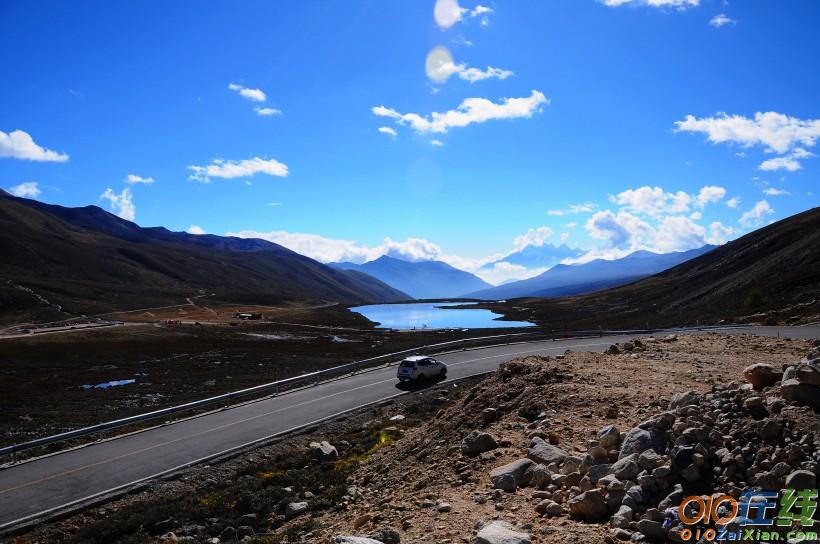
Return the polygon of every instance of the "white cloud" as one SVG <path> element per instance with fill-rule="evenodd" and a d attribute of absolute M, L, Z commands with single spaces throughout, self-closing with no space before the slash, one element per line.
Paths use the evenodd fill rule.
<path fill-rule="evenodd" d="M 267 98 L 264 92 L 260 89 L 249 88 L 235 83 L 230 83 L 227 87 L 231 90 L 239 93 L 243 97 L 249 100 L 257 102 L 264 102 Z"/>
<path fill-rule="evenodd" d="M 572 221 L 573 222 L 569 222 L 565 225 L 567 229 L 572 230 L 576 228 L 577 224 L 576 222 Z"/>
<path fill-rule="evenodd" d="M 489 66 L 483 71 L 474 67 L 466 67 L 463 63 L 457 73 L 461 79 L 469 81 L 471 83 L 487 79 L 495 78 L 503 80 L 514 75 L 514 72 Z"/>
<path fill-rule="evenodd" d="M 800 119 L 775 112 L 757 112 L 753 119 L 737 115 L 730 116 L 725 113 L 719 113 L 716 117 L 698 118 L 688 114 L 684 120 L 675 123 L 676 131 L 705 133 L 709 142 L 716 143 L 735 143 L 745 147 L 760 145 L 765 147 L 766 151 L 783 155 L 798 145 L 813 147 L 820 134 L 820 119 Z"/>
<path fill-rule="evenodd" d="M 43 162 L 65 162 L 69 160 L 69 155 L 46 149 L 36 144 L 31 136 L 27 133 L 21 130 L 15 130 L 7 134 L 0 130 L 0 158 L 12 158 Z"/>
<path fill-rule="evenodd" d="M 766 160 L 759 165 L 759 169 L 765 171 L 773 171 L 784 170 L 792 172 L 802 169 L 802 166 L 798 159 L 803 159 L 813 157 L 816 155 L 802 148 L 797 147 L 788 155 Z"/>
<path fill-rule="evenodd" d="M 530 118 L 534 114 L 541 111 L 542 107 L 549 104 L 549 100 L 541 92 L 533 90 L 530 96 L 519 98 L 503 98 L 500 103 L 495 103 L 485 98 L 467 98 L 455 109 L 441 113 L 434 112 L 427 116 L 411 113 L 401 114 L 395 110 L 382 106 L 375 106 L 371 111 L 378 116 L 393 118 L 397 123 L 410 126 L 419 133 L 445 133 L 450 129 L 456 127 L 465 127 L 472 124 L 485 122 L 491 120 L 521 118 Z"/>
<path fill-rule="evenodd" d="M 565 259 L 564 264 L 583 263 L 595 259 L 615 259 L 623 257 L 637 250 L 646 250 L 659 253 L 683 251 L 697 248 L 720 238 L 727 238 L 735 232 L 730 229 L 721 229 L 713 223 L 709 234 L 706 228 L 695 222 L 699 217 L 694 218 L 680 215 L 652 216 L 652 224 L 622 208 L 617 213 L 610 210 L 604 210 L 596 213 L 587 221 L 585 226 L 590 237 L 604 242 L 602 246 L 594 247 L 577 259 Z"/>
<path fill-rule="evenodd" d="M 724 226 L 721 222 L 715 221 L 710 224 L 710 234 L 707 240 L 708 243 L 714 245 L 720 245 L 725 243 L 733 237 L 738 232 L 733 228 Z"/>
<path fill-rule="evenodd" d="M 263 159 L 255 156 L 254 158 L 237 161 L 226 161 L 222 159 L 214 159 L 211 164 L 204 166 L 189 166 L 188 169 L 193 172 L 188 179 L 209 183 L 211 177 L 216 177 L 226 179 L 251 176 L 258 173 L 279 177 L 284 177 L 288 175 L 288 166 L 274 159 Z"/>
<path fill-rule="evenodd" d="M 430 143 L 434 146 L 436 147 L 440 147 L 444 145 L 444 143 L 440 140 L 436 139 L 432 139 Z"/>
<path fill-rule="evenodd" d="M 702 213 L 699 211 L 695 211 L 689 215 L 689 218 L 695 221 L 698 221 L 702 219 Z"/>
<path fill-rule="evenodd" d="M 133 197 L 130 188 L 125 188 L 118 194 L 114 192 L 111 188 L 107 188 L 104 193 L 100 195 L 100 199 L 108 200 L 110 210 L 123 219 L 130 221 L 135 221 L 135 206 L 133 202 Z"/>
<path fill-rule="evenodd" d="M 258 107 L 258 106 L 253 109 L 258 115 L 263 116 L 277 116 L 282 115 L 282 111 L 278 109 L 269 107 Z"/>
<path fill-rule="evenodd" d="M 768 188 L 763 191 L 764 195 L 773 196 L 787 196 L 792 194 L 789 191 L 781 189 L 773 188 Z"/>
<path fill-rule="evenodd" d="M 688 212 L 691 205 L 703 209 L 707 204 L 717 202 L 725 196 L 727 189 L 717 186 L 703 186 L 696 195 L 691 195 L 683 191 L 668 192 L 659 187 L 642 186 L 636 189 L 628 189 L 610 198 L 610 201 L 621 206 L 627 210 L 653 217 L 659 217 L 666 214 L 678 214 Z"/>
<path fill-rule="evenodd" d="M 10 188 L 9 191 L 12 195 L 23 198 L 30 198 L 35 199 L 42 193 L 37 182 L 26 182 Z"/>
<path fill-rule="evenodd" d="M 197 235 L 201 235 L 206 234 L 205 230 L 201 227 L 196 225 L 191 225 L 187 230 L 186 232 L 190 234 Z"/>
<path fill-rule="evenodd" d="M 551 216 L 562 216 L 574 214 L 587 213 L 594 211 L 597 207 L 597 205 L 591 202 L 584 202 L 586 203 L 571 204 L 565 209 L 552 209 L 547 211 L 547 214 Z"/>
<path fill-rule="evenodd" d="M 602 0 L 604 4 L 610 7 L 617 7 L 625 5 L 640 5 L 663 8 L 664 7 L 669 7 L 681 10 L 691 7 L 696 7 L 700 4 L 700 0 Z"/>
<path fill-rule="evenodd" d="M 709 24 L 714 27 L 719 28 L 728 25 L 734 25 L 738 22 L 735 20 L 730 18 L 722 13 L 715 16 L 710 20 Z"/>
<path fill-rule="evenodd" d="M 394 128 L 385 126 L 378 128 L 378 132 L 388 135 L 394 138 L 397 137 L 397 132 Z"/>
<path fill-rule="evenodd" d="M 773 215 L 774 211 L 766 200 L 761 200 L 756 203 L 753 208 L 742 214 L 739 220 L 740 224 L 748 228 L 755 228 L 761 226 L 768 215 Z"/>
<path fill-rule="evenodd" d="M 569 238 L 571 234 L 570 232 L 563 232 L 562 234 L 561 232 L 560 238 L 561 242 L 566 242 Z"/>
<path fill-rule="evenodd" d="M 513 243 L 515 251 L 519 251 L 528 246 L 540 247 L 546 243 L 553 233 L 552 229 L 545 227 L 539 227 L 534 229 L 530 228 L 525 234 L 515 237 Z"/>
<path fill-rule="evenodd" d="M 733 197 L 726 202 L 726 203 L 729 208 L 733 208 L 733 209 L 738 207 L 741 201 L 740 197 Z"/>
<path fill-rule="evenodd" d="M 697 206 L 703 209 L 707 204 L 717 202 L 724 198 L 727 192 L 725 188 L 717 186 L 703 186 L 700 190 L 696 198 Z"/>
<path fill-rule="evenodd" d="M 621 248 L 633 245 L 633 240 L 637 238 L 642 239 L 646 238 L 653 229 L 649 224 L 631 213 L 624 211 L 620 211 L 616 214 L 609 210 L 595 212 L 587 221 L 585 227 L 590 236 L 595 239 L 604 241 L 614 248 Z"/>
<path fill-rule="evenodd" d="M 514 75 L 512 71 L 489 66 L 484 70 L 474 67 L 470 67 L 465 63 L 455 63 L 449 50 L 442 46 L 437 46 L 428 53 L 425 63 L 425 70 L 428 77 L 434 82 L 438 84 L 446 82 L 451 76 L 456 75 L 461 79 L 473 83 L 484 80 L 494 78 L 503 80 Z"/>
<path fill-rule="evenodd" d="M 628 189 L 610 198 L 612 202 L 632 211 L 655 217 L 665 213 L 681 213 L 687 211 L 694 197 L 680 190 L 674 193 L 664 191 L 661 187 L 654 187 L 644 186 L 636 189 Z"/>
<path fill-rule="evenodd" d="M 144 184 L 149 185 L 154 183 L 153 177 L 143 177 L 138 175 L 132 174 L 128 174 L 125 179 L 125 183 L 132 184 Z"/>

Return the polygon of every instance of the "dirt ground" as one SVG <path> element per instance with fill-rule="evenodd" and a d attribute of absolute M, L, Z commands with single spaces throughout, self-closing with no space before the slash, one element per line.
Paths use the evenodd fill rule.
<path fill-rule="evenodd" d="M 743 380 L 743 368 L 757 362 L 769 363 L 776 368 L 795 363 L 810 348 L 807 341 L 715 334 L 697 334 L 645 341 L 642 350 L 614 355 L 569 352 L 556 358 L 528 357 L 506 365 L 492 376 L 456 386 L 434 386 L 391 403 L 312 429 L 307 435 L 292 437 L 234 460 L 192 470 L 178 481 L 159 483 L 147 491 L 36 530 L 14 542 L 170 542 L 174 538 L 206 543 L 217 537 L 221 543 L 242 523 L 255 529 L 252 542 L 329 542 L 335 534 L 366 536 L 391 527 L 404 543 L 473 542 L 477 521 L 499 519 L 508 521 L 532 535 L 532 542 L 602 542 L 609 531 L 608 524 L 582 523 L 565 514 L 548 519 L 533 510 L 541 498 L 533 488 L 520 488 L 514 493 L 493 494 L 489 470 L 526 455 L 527 440 L 536 430 L 572 454 L 583 455 L 599 429 L 611 424 L 624 431 L 665 410 L 673 393 L 692 391 L 707 392 L 717 384 Z M 478 427 L 498 438 L 499 448 L 468 460 L 459 450 L 462 438 Z M 318 464 L 308 455 L 307 444 L 314 440 L 327 440 L 340 450 L 336 463 Z M 288 520 L 284 515 L 285 506 L 295 500 L 309 503 L 308 513 Z M 820 433 L 820 418 L 802 408 L 803 426 Z M 490 422 L 481 421 L 486 408 L 496 408 L 500 417 Z M 246 507 L 253 496 L 262 503 Z"/>

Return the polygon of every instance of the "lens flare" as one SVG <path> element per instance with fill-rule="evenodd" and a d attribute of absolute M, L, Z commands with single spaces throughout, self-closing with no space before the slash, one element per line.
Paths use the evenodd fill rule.
<path fill-rule="evenodd" d="M 425 64 L 425 70 L 427 75 L 430 80 L 436 83 L 443 83 L 452 75 L 457 71 L 453 58 L 449 50 L 445 47 L 441 46 L 437 46 L 428 53 Z"/>
<path fill-rule="evenodd" d="M 447 29 L 451 27 L 460 20 L 463 14 L 466 10 L 460 7 L 457 0 L 437 0 L 434 9 L 434 17 L 437 25 L 443 29 Z"/>

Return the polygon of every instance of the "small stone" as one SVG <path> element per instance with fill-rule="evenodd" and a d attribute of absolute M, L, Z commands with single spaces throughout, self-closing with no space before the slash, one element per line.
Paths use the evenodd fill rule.
<path fill-rule="evenodd" d="M 498 520 L 494 520 L 486 524 L 482 523 L 473 543 L 478 544 L 531 544 L 531 538 L 529 534 L 517 531 L 513 526 L 506 522 Z"/>
<path fill-rule="evenodd" d="M 498 443 L 494 436 L 488 433 L 476 430 L 475 430 L 470 433 L 462 440 L 461 447 L 462 453 L 467 456 L 473 457 L 485 452 L 498 448 Z"/>
<path fill-rule="evenodd" d="M 607 508 L 606 502 L 603 495 L 599 489 L 594 489 L 584 492 L 567 502 L 572 516 L 586 521 L 599 521 L 606 516 Z"/>

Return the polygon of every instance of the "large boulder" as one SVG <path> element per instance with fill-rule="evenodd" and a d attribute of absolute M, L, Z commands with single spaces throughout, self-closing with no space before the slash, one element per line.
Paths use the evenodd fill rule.
<path fill-rule="evenodd" d="M 798 470 L 789 474 L 785 479 L 786 488 L 790 489 L 794 489 L 799 491 L 805 489 L 816 489 L 816 485 L 817 483 L 815 474 L 813 472 L 805 470 Z"/>
<path fill-rule="evenodd" d="M 599 521 L 606 517 L 607 511 L 607 505 L 603 493 L 598 489 L 591 489 L 569 500 L 568 504 L 571 516 L 586 521 Z"/>
<path fill-rule="evenodd" d="M 523 476 L 534 463 L 529 459 L 520 459 L 498 467 L 497 467 L 490 472 L 490 478 L 494 488 L 501 489 L 508 492 L 513 492 L 523 481 Z"/>
<path fill-rule="evenodd" d="M 745 379 L 756 388 L 766 387 L 774 384 L 780 381 L 783 373 L 775 369 L 772 365 L 764 363 L 758 363 L 746 367 L 743 372 Z"/>
<path fill-rule="evenodd" d="M 482 523 L 474 540 L 474 544 L 531 544 L 531 538 L 529 534 L 517 531 L 514 526 L 506 522 L 498 520 L 495 520 L 488 523 Z"/>
<path fill-rule="evenodd" d="M 784 380 L 781 386 L 781 394 L 785 399 L 812 407 L 816 409 L 820 409 L 820 388 L 810 384 L 803 383 L 797 379 Z"/>
<path fill-rule="evenodd" d="M 655 447 L 657 440 L 654 434 L 649 430 L 639 427 L 635 427 L 628 432 L 623 440 L 619 456 L 619 460 L 634 454 L 640 454 L 647 450 Z"/>
<path fill-rule="evenodd" d="M 553 463 L 561 464 L 569 455 L 565 450 L 551 444 L 539 437 L 534 437 L 530 442 L 528 452 L 528 456 L 532 461 L 546 465 Z"/>
<path fill-rule="evenodd" d="M 462 440 L 461 447 L 462 453 L 470 457 L 476 456 L 484 452 L 494 450 L 499 446 L 494 436 L 486 432 L 475 430 L 470 433 Z"/>

